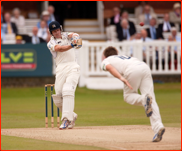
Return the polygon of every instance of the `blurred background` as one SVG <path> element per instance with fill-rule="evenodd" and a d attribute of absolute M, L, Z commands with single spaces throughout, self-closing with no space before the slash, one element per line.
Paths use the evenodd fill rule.
<path fill-rule="evenodd" d="M 181 3 L 177 1 L 137 1 L 132 2 L 124 1 L 111 1 L 113 2 L 91 1 L 80 2 L 72 1 L 45 1 L 9 2 L 3 1 L 1 4 L 1 77 L 2 87 L 33 86 L 42 86 L 47 83 L 54 83 L 55 67 L 54 61 L 47 47 L 47 43 L 51 36 L 47 29 L 50 22 L 56 20 L 63 26 L 63 32 L 77 32 L 83 40 L 83 47 L 76 52 L 81 69 L 81 75 L 79 85 L 81 87 L 85 86 L 92 89 L 121 89 L 123 86 L 109 74 L 100 70 L 101 56 L 104 48 L 110 45 L 114 46 L 119 50 L 120 54 L 136 57 L 141 60 L 146 62 L 151 67 L 154 82 L 181 82 Z M 143 22 L 144 26 L 138 25 Z"/>

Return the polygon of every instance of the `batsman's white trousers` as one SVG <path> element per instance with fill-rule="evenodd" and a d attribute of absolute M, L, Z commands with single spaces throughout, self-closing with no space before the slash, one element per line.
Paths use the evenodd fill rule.
<path fill-rule="evenodd" d="M 58 66 L 57 66 L 56 70 L 55 85 L 55 89 L 56 95 L 58 95 L 62 96 L 62 91 L 64 83 L 70 83 L 76 87 L 77 86 L 80 74 L 80 66 L 75 62 L 71 62 L 67 63 L 64 63 Z M 63 111 L 64 107 L 62 110 L 62 115 L 63 117 L 64 109 Z M 75 114 L 73 111 L 73 115 Z M 64 102 L 64 99 L 63 100 Z M 74 104 L 73 105 L 74 107 Z"/>
<path fill-rule="evenodd" d="M 125 85 L 124 86 L 124 100 L 128 103 L 134 105 L 140 105 L 144 106 L 145 104 L 145 98 L 146 94 L 150 94 L 148 95 L 152 96 L 152 105 L 153 113 L 151 117 L 150 115 L 150 122 L 152 127 L 152 131 L 153 129 L 154 133 L 157 133 L 161 127 L 164 127 L 162 123 L 161 117 L 160 115 L 159 108 L 156 101 L 154 91 L 153 80 L 151 75 L 151 71 L 147 64 L 143 62 L 135 66 L 130 67 L 126 70 L 126 74 L 124 76 L 133 88 L 133 90 L 129 89 L 129 87 Z M 138 89 L 140 90 L 141 94 L 142 95 L 138 94 Z"/>

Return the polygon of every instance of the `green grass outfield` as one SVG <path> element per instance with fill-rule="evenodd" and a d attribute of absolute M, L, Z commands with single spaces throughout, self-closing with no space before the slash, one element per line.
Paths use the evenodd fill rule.
<path fill-rule="evenodd" d="M 91 146 L 75 145 L 62 143 L 56 142 L 45 141 L 33 139 L 24 138 L 11 136 L 2 136 L 1 144 L 1 148 L 4 150 L 105 150 L 105 149 L 97 147 Z"/>
<path fill-rule="evenodd" d="M 150 125 L 150 121 L 146 116 L 143 107 L 139 106 L 133 106 L 123 101 L 123 94 L 122 90 L 112 91 L 107 91 L 89 90 L 85 88 L 77 88 L 76 92 L 75 111 L 78 115 L 78 119 L 76 122 L 76 126 L 98 126 L 121 125 Z M 45 126 L 45 109 L 44 88 L 37 88 L 1 88 L 1 128 L 36 128 Z M 155 84 L 155 92 L 156 98 L 160 111 L 162 119 L 164 126 L 181 127 L 181 83 L 169 83 L 167 84 Z M 13 139 L 13 137 L 3 136 L 2 139 L 2 149 L 13 149 L 11 143 L 8 143 L 8 139 Z M 50 120 L 50 98 L 49 96 L 49 122 Z M 56 108 L 54 105 L 54 114 L 56 115 Z M 26 143 L 30 144 L 31 142 L 36 140 L 31 140 Z M 55 117 L 55 126 L 56 124 L 56 116 Z M 50 96 L 50 91 L 47 95 Z M 50 144 L 47 141 L 46 144 Z M 93 149 L 97 149 L 94 146 Z M 87 149 L 92 149 L 91 147 Z M 80 149 L 80 146 L 77 148 Z"/>

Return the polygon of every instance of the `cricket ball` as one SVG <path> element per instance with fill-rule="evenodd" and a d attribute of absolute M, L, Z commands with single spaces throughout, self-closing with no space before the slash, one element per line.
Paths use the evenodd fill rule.
<path fill-rule="evenodd" d="M 145 24 L 142 22 L 141 21 L 140 26 L 143 26 Z"/>

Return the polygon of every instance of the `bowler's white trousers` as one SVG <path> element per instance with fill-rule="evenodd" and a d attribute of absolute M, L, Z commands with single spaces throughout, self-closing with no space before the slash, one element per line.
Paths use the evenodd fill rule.
<path fill-rule="evenodd" d="M 130 104 L 135 105 L 145 105 L 145 98 L 146 94 L 150 94 L 148 95 L 152 96 L 152 105 L 153 113 L 151 117 L 150 115 L 150 122 L 152 127 L 152 131 L 153 129 L 154 133 L 157 133 L 161 127 L 164 127 L 162 123 L 161 117 L 160 115 L 159 108 L 156 102 L 154 91 L 153 80 L 151 75 L 151 71 L 147 64 L 143 62 L 139 64 L 128 68 L 127 67 L 126 72 L 124 76 L 133 88 L 133 90 L 131 90 L 128 86 L 124 85 L 124 101 L 125 101 Z M 138 89 L 140 90 L 141 94 L 142 95 L 138 94 Z"/>

